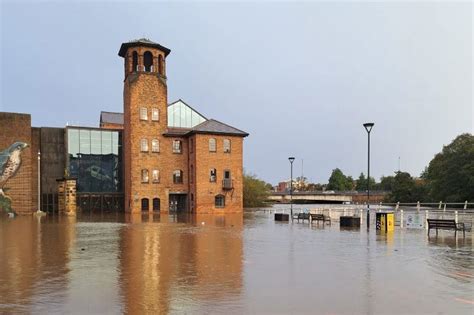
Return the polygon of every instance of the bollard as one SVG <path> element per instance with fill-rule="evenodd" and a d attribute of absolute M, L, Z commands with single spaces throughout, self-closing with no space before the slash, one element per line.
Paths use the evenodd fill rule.
<path fill-rule="evenodd" d="M 417 201 L 417 211 L 420 211 L 420 203 L 421 202 Z"/>
<path fill-rule="evenodd" d="M 429 214 L 428 210 L 425 210 L 425 229 L 428 229 L 428 225 L 427 220 L 429 218 Z"/>
<path fill-rule="evenodd" d="M 403 228 L 404 212 L 401 208 L 400 213 L 400 227 Z"/>
<path fill-rule="evenodd" d="M 455 222 L 457 225 L 458 221 L 458 210 L 455 210 Z"/>
<path fill-rule="evenodd" d="M 466 199 L 464 206 L 464 210 L 467 210 L 468 202 Z"/>
<path fill-rule="evenodd" d="M 398 202 L 397 201 L 395 210 L 397 211 L 399 208 L 400 202 Z"/>
<path fill-rule="evenodd" d="M 443 212 L 446 212 L 446 205 L 448 204 L 444 203 L 444 207 Z"/>
<path fill-rule="evenodd" d="M 438 209 L 440 210 L 442 206 L 442 200 L 441 202 L 440 200 Z"/>
<path fill-rule="evenodd" d="M 361 226 L 363 223 L 363 209 L 359 209 L 360 221 Z"/>

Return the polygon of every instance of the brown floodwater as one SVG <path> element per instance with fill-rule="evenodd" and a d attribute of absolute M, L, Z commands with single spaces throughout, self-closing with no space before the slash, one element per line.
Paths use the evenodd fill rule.
<path fill-rule="evenodd" d="M 396 229 L 392 234 L 380 234 L 373 230 L 341 230 L 336 222 L 326 227 L 297 223 L 290 224 L 274 222 L 272 213 L 258 211 L 242 215 L 162 216 L 140 216 L 109 215 L 83 216 L 76 219 L 50 216 L 39 218 L 34 217 L 0 218 L 0 313 L 49 313 L 87 314 L 122 313 L 138 314 L 151 313 L 196 314 L 222 313 L 231 314 L 411 314 L 415 313 L 472 314 L 474 307 L 474 274 L 472 233 L 454 238 L 454 233 L 447 231 L 428 239 L 425 230 Z"/>

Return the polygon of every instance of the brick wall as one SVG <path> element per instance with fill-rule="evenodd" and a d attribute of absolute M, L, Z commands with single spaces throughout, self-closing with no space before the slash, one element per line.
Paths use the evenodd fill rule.
<path fill-rule="evenodd" d="M 100 128 L 105 129 L 121 130 L 125 129 L 124 128 L 123 124 L 104 123 L 101 123 L 100 126 Z"/>
<path fill-rule="evenodd" d="M 194 159 L 195 167 L 195 184 L 192 192 L 194 195 L 196 213 L 243 212 L 243 137 L 215 135 L 199 134 L 194 136 L 195 140 L 195 155 Z M 233 188 L 229 190 L 224 190 L 222 181 L 224 177 L 224 170 L 230 170 Z M 215 195 L 225 195 L 225 208 L 220 208 L 215 207 Z M 223 153 L 223 140 L 228 138 L 231 142 L 231 153 Z M 217 143 L 216 152 L 209 152 L 209 138 L 215 138 Z M 216 182 L 210 182 L 210 168 L 215 168 L 217 172 L 217 177 Z"/>
<path fill-rule="evenodd" d="M 19 214 L 29 214 L 33 212 L 32 203 L 32 152 L 31 147 L 32 143 L 31 116 L 28 114 L 6 113 L 0 113 L 0 124 L 1 128 L 0 137 L 0 150 L 2 151 L 6 149 L 15 142 L 19 141 L 27 143 L 30 146 L 23 150 L 21 155 L 22 163 L 18 171 L 14 177 L 9 179 L 4 188 L 8 189 L 5 194 L 12 199 L 12 209 Z"/>

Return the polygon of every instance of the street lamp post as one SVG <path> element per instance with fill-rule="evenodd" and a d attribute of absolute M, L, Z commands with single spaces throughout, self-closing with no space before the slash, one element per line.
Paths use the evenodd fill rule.
<path fill-rule="evenodd" d="M 368 136 L 368 156 L 367 185 L 367 229 L 369 229 L 370 221 L 370 133 L 374 125 L 374 123 L 364 123 L 363 125 L 365 128 L 367 132 Z"/>
<path fill-rule="evenodd" d="M 40 165 L 41 158 L 41 154 L 39 150 L 38 153 L 37 161 L 38 165 L 37 166 L 38 170 L 38 174 L 37 178 L 38 184 L 38 195 L 37 208 L 37 212 L 41 212 L 41 204 L 40 200 L 41 194 L 41 182 L 40 178 L 41 170 L 41 163 Z"/>
<path fill-rule="evenodd" d="M 292 221 L 293 219 L 293 205 L 292 201 L 293 189 L 293 163 L 295 159 L 295 157 L 289 157 L 288 159 L 290 162 L 290 213 Z"/>

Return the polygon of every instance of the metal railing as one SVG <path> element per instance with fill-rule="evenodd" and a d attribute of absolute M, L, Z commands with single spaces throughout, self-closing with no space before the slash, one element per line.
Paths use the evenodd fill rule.
<path fill-rule="evenodd" d="M 222 181 L 222 185 L 223 189 L 233 189 L 233 181 L 230 179 L 223 179 Z"/>

